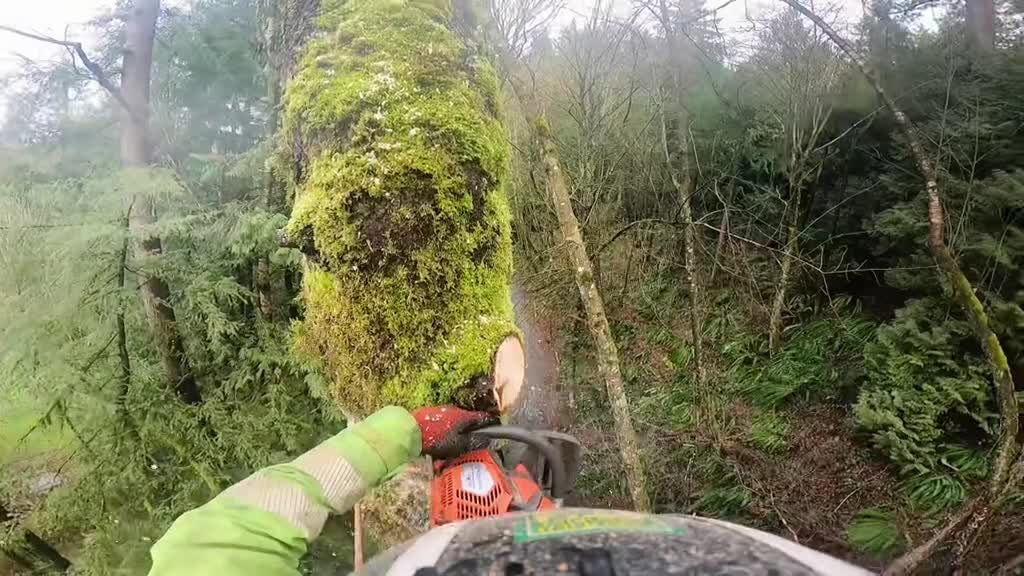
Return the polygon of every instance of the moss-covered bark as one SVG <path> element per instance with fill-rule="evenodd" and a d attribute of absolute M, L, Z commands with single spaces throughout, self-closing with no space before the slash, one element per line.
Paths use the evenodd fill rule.
<path fill-rule="evenodd" d="M 471 404 L 474 380 L 490 373 L 494 353 L 503 339 L 515 332 L 510 290 L 512 269 L 509 207 L 503 186 L 510 150 L 497 114 L 499 81 L 491 65 L 479 57 L 452 31 L 450 0 L 324 0 L 316 37 L 309 43 L 297 73 L 288 86 L 284 132 L 296 159 L 295 205 L 288 231 L 308 255 L 304 291 L 306 317 L 298 332 L 300 349 L 323 362 L 334 384 L 333 395 L 342 409 L 360 415 L 390 403 L 411 407 L 440 402 Z"/>

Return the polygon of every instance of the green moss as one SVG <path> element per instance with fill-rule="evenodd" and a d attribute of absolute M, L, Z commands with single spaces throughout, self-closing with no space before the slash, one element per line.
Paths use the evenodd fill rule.
<path fill-rule="evenodd" d="M 497 118 L 499 81 L 492 65 L 476 57 L 446 25 L 451 16 L 450 0 L 329 0 L 323 5 L 319 37 L 311 42 L 286 96 L 285 132 L 302 166 L 289 233 L 292 238 L 310 239 L 316 257 L 308 260 L 305 282 L 306 318 L 298 340 L 301 350 L 323 360 L 334 383 L 334 397 L 347 411 L 364 414 L 388 403 L 410 406 L 461 400 L 472 378 L 490 372 L 493 354 L 501 340 L 515 332 L 510 292 L 512 268 L 510 214 L 504 183 L 510 156 L 505 132 Z"/>
<path fill-rule="evenodd" d="M 551 132 L 551 128 L 549 123 L 547 119 L 542 116 L 537 119 L 535 123 L 535 129 L 540 137 L 544 139 L 550 138 Z"/>

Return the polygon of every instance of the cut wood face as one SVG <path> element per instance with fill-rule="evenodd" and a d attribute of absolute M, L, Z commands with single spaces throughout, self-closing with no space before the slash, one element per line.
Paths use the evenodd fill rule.
<path fill-rule="evenodd" d="M 526 361 L 524 348 L 520 339 L 514 335 L 504 339 L 495 356 L 493 379 L 494 383 L 494 391 L 499 411 L 503 414 L 508 414 L 519 404 L 524 388 Z"/>

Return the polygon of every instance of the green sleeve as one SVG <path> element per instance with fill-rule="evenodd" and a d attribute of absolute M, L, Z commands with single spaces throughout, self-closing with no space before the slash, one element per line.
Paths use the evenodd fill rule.
<path fill-rule="evenodd" d="M 293 462 L 264 469 L 229 489 L 205 505 L 180 516 L 151 550 L 153 561 L 150 576 L 298 576 L 298 562 L 306 552 L 310 541 L 318 535 L 329 512 L 344 513 L 368 490 L 418 456 L 421 449 L 419 428 L 414 418 L 403 408 L 387 407 L 330 439 Z"/>

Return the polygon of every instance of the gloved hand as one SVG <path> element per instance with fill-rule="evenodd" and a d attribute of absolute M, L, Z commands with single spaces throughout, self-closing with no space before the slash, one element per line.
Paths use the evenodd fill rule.
<path fill-rule="evenodd" d="M 485 447 L 489 441 L 485 438 L 469 435 L 470 431 L 500 423 L 499 417 L 483 412 L 472 412 L 453 406 L 439 406 L 419 409 L 412 414 L 420 426 L 422 441 L 422 453 L 440 459 L 454 458 L 471 451 Z"/>

